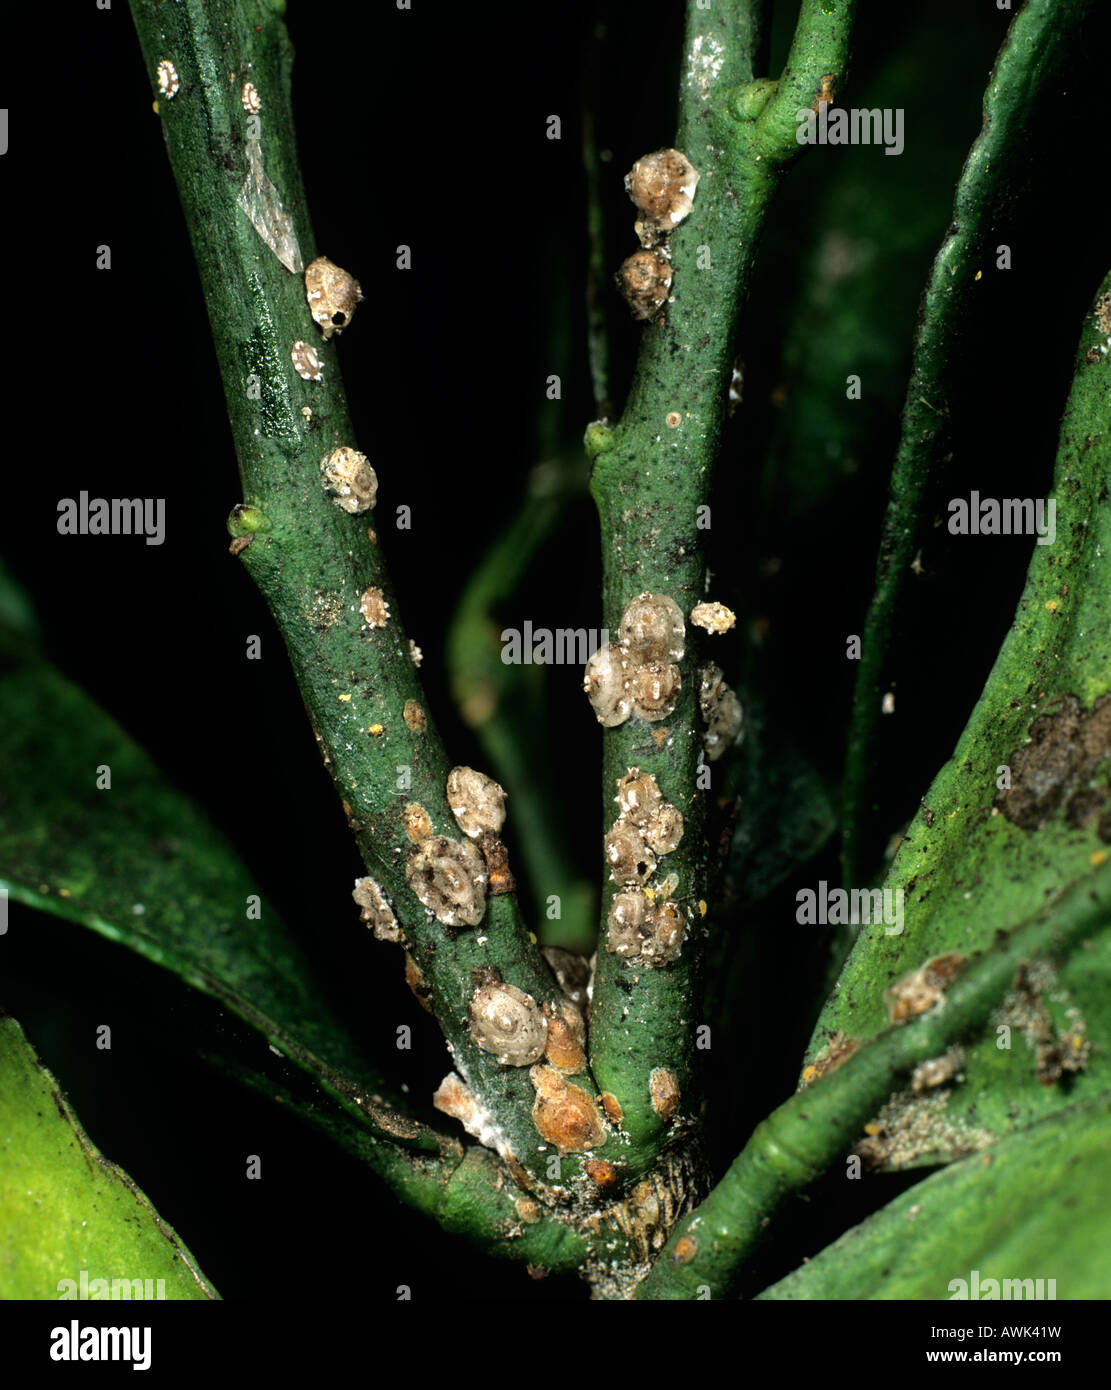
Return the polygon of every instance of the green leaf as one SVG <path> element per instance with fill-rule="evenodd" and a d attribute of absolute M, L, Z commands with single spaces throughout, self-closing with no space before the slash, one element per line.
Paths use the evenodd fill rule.
<path fill-rule="evenodd" d="M 873 926 L 862 930 L 810 1043 L 812 1061 L 835 1033 L 870 1039 L 888 1025 L 883 991 L 898 977 L 948 951 L 968 954 L 987 945 L 998 930 L 1010 930 L 1038 904 L 1048 907 L 1070 886 L 1084 882 L 1107 857 L 1111 830 L 1111 572 L 1106 557 L 1111 551 L 1111 407 L 1105 355 L 1108 275 L 1082 335 L 1073 387 L 1062 424 L 1054 493 L 1057 535 L 1053 545 L 1036 546 L 1016 618 L 951 761 L 941 770 L 901 843 L 883 887 L 904 893 L 904 931 L 891 935 Z M 950 1094 L 965 1126 L 998 1134 L 1025 1125 L 1067 1104 L 1093 1099 L 1111 1086 L 1111 1049 L 1100 1043 L 1111 1035 L 1111 940 L 1103 933 L 1083 957 L 1036 981 L 998 1022 L 1018 1033 L 1009 1052 L 994 1035 L 983 1038 L 967 1053 L 964 1082 Z M 1046 1048 L 1061 1040 L 1082 1061 L 1087 1038 L 1096 1043 L 1086 1067 L 1051 1084 L 1029 1044 L 1037 1051 L 1039 1031 Z M 921 1145 L 910 1161 L 938 1161 L 961 1154 L 960 1142 L 937 1139 Z M 998 787 L 1002 768 L 1010 769 L 1011 789 Z"/>
<path fill-rule="evenodd" d="M 199 1268 L 195 1258 L 128 1175 L 101 1154 L 86 1135 L 50 1073 L 42 1067 L 15 1019 L 0 1013 L 0 1299 L 58 1299 L 62 1280 L 74 1280 L 74 1297 L 83 1271 L 89 1279 L 164 1280 L 166 1299 L 214 1299 L 220 1297 Z"/>
<path fill-rule="evenodd" d="M 361 1123 L 417 1149 L 437 1150 L 443 1142 L 432 1130 L 393 1111 L 383 1099 L 383 1085 L 343 1027 L 315 997 L 309 965 L 272 907 L 263 899 L 258 920 L 247 919 L 247 899 L 258 891 L 250 872 L 193 802 L 170 786 L 146 753 L 93 701 L 45 661 L 32 657 L 0 666 L 0 764 L 7 774 L 0 789 L 0 885 L 13 899 L 77 922 L 132 950 L 214 998 L 258 1030 L 271 1046 L 312 1076 L 332 1100 Z M 111 787 L 97 789 L 98 768 L 110 768 Z"/>
<path fill-rule="evenodd" d="M 1111 862 L 1085 883 L 1065 893 L 1050 912 L 1038 911 L 1013 932 L 1003 933 L 949 982 L 947 991 L 910 1019 L 893 1023 L 880 1037 L 864 1045 L 789 1098 L 756 1127 L 740 1154 L 704 1201 L 677 1224 L 652 1270 L 637 1290 L 636 1298 L 697 1298 L 705 1285 L 716 1298 L 726 1295 L 748 1255 L 766 1235 L 786 1197 L 812 1183 L 842 1154 L 865 1155 L 867 1125 L 903 1076 L 914 1075 L 985 1026 L 1020 971 L 1083 952 L 1089 941 L 1111 923 Z M 939 1123 L 937 1115 L 927 1118 L 923 1128 Z"/>
<path fill-rule="evenodd" d="M 951 1299 L 960 1292 L 956 1279 L 972 1285 L 972 1271 L 978 1271 L 981 1298 L 988 1292 L 984 1280 L 1054 1280 L 1057 1299 L 1106 1299 L 1111 1292 L 1106 1249 L 1111 1241 L 1111 1099 L 1085 1107 L 1076 1107 L 927 1178 L 835 1242 L 797 1270 L 759 1295 L 759 1299 Z M 1011 1287 L 1011 1296 L 1030 1297 L 1037 1291 Z"/>

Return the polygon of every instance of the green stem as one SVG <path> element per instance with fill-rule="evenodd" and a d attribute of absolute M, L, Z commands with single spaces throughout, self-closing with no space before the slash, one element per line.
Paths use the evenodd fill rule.
<path fill-rule="evenodd" d="M 746 1146 L 705 1202 L 679 1224 L 636 1296 L 648 1299 L 723 1298 L 746 1258 L 763 1237 L 787 1195 L 812 1183 L 861 1136 L 863 1125 L 873 1116 L 906 1073 L 981 1027 L 1013 981 L 1019 963 L 1033 955 L 1065 953 L 1111 921 L 1111 867 L 1062 895 L 1051 909 L 1008 934 L 966 967 L 947 991 L 943 1007 L 932 1009 L 911 1023 L 894 1026 L 850 1057 L 842 1066 L 789 1099 L 757 1127 Z"/>
<path fill-rule="evenodd" d="M 686 615 L 706 596 L 699 509 L 706 505 L 723 420 L 736 319 L 749 282 L 757 237 L 782 170 L 798 153 L 796 110 L 810 106 L 827 74 L 839 84 L 845 68 L 854 4 L 849 0 L 804 0 L 787 66 L 779 83 L 753 82 L 752 56 L 760 6 L 736 0 L 705 10 L 690 0 L 685 43 L 677 145 L 701 175 L 692 211 L 671 237 L 672 287 L 664 321 L 646 327 L 628 403 L 608 449 L 598 456 L 591 481 L 603 532 L 605 626 L 615 634 L 625 605 L 642 592 L 668 595 Z M 643 1172 L 657 1152 L 667 1125 L 652 1103 L 649 1077 L 657 1067 L 672 1071 L 679 1085 L 682 1115 L 695 1112 L 690 1086 L 694 1031 L 699 1021 L 698 969 L 706 926 L 698 905 L 705 897 L 707 870 L 703 834 L 704 806 L 697 780 L 701 745 L 696 630 L 688 626 L 680 698 L 671 718 L 652 725 L 635 718 L 604 733 L 603 812 L 607 829 L 613 823 L 616 783 L 632 766 L 654 775 L 664 797 L 679 808 L 687 822 L 679 847 L 661 863 L 661 874 L 677 875 L 689 935 L 677 962 L 660 969 L 642 970 L 600 946 L 595 978 L 590 1062 L 599 1086 L 617 1096 L 629 1140 L 623 1155 L 631 1173 Z M 609 883 L 602 903 L 604 920 L 615 890 Z"/>
<path fill-rule="evenodd" d="M 541 1267 L 550 1272 L 576 1270 L 582 1267 L 592 1247 L 588 1239 L 535 1201 L 524 1197 L 502 1164 L 488 1150 L 475 1146 L 464 1147 L 445 1140 L 440 1153 L 416 1153 L 368 1132 L 365 1127 L 345 1124 L 333 1113 L 312 1104 L 253 1069 L 212 1056 L 211 1062 L 239 1082 L 281 1103 L 284 1111 L 311 1125 L 367 1166 L 401 1202 L 436 1221 L 444 1230 L 462 1236 L 487 1253 Z"/>
<path fill-rule="evenodd" d="M 133 0 L 131 5 L 202 281 L 234 436 L 247 512 L 232 514 L 238 554 L 265 597 L 283 637 L 317 738 L 364 860 L 389 895 L 411 953 L 430 988 L 433 1009 L 459 1069 L 502 1132 L 508 1149 L 535 1174 L 547 1156 L 530 1118 L 534 1093 L 525 1067 L 502 1067 L 471 1040 L 467 1010 L 477 969 L 496 965 L 505 980 L 541 1002 L 559 1002 L 558 989 L 523 921 L 514 895 L 491 897 L 479 928 L 455 932 L 430 916 L 407 885 L 404 868 L 412 846 L 402 814 L 409 803 L 425 808 L 434 833 L 461 840 L 444 789 L 450 764 L 432 723 L 370 515 L 342 512 L 322 487 L 321 461 L 339 446 L 356 447 L 333 342 L 324 342 L 310 314 L 290 235 L 307 265 L 317 253 L 298 165 L 290 104 L 292 49 L 275 9 L 245 0 Z M 359 604 L 367 588 L 377 588 L 390 609 L 386 624 L 367 630 Z M 295 342 L 310 344 L 320 361 L 322 381 L 302 379 L 290 358 Z M 239 203 L 244 189 L 255 204 L 265 203 L 272 229 L 266 241 Z M 245 110 L 244 83 L 249 73 L 259 112 Z M 389 460 L 379 460 L 386 490 L 394 486 Z M 172 64 L 175 77 L 159 82 L 159 65 Z M 274 196 L 284 209 L 285 245 L 274 231 L 283 216 Z M 347 331 L 373 331 L 355 317 Z"/>
<path fill-rule="evenodd" d="M 586 270 L 586 308 L 588 353 L 595 410 L 598 419 L 608 419 L 612 411 L 609 389 L 610 346 L 606 320 L 606 296 L 607 274 L 604 213 L 600 181 L 600 162 L 595 133 L 593 113 L 588 103 L 584 102 L 582 113 L 582 154 L 586 179 L 588 255 Z"/>

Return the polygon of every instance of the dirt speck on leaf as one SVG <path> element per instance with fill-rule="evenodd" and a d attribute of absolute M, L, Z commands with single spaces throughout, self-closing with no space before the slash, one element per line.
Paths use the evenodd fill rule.
<path fill-rule="evenodd" d="M 952 1090 L 945 1089 L 918 1096 L 909 1091 L 895 1093 L 866 1129 L 866 1137 L 858 1141 L 855 1148 L 867 1167 L 884 1167 L 892 1171 L 910 1167 L 935 1156 L 943 1156 L 950 1160 L 966 1157 L 993 1142 L 996 1136 L 984 1128 L 970 1125 L 959 1118 L 946 1113 Z"/>
<path fill-rule="evenodd" d="M 1011 754 L 1012 786 L 996 794 L 995 805 L 1007 819 L 1024 830 L 1040 830 L 1062 806 L 1070 824 L 1080 828 L 1097 819 L 1111 788 L 1088 785 L 1099 766 L 1111 756 L 1111 693 L 1097 700 L 1089 713 L 1084 711 L 1075 695 L 1066 695 L 1054 712 L 1039 716 L 1030 726 L 1030 739 Z"/>

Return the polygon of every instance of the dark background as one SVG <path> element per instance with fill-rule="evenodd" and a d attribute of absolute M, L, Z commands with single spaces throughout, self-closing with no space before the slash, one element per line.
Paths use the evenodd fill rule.
<path fill-rule="evenodd" d="M 359 923 L 348 894 L 359 867 L 265 605 L 227 551 L 224 517 L 238 498 L 235 459 L 198 281 L 127 5 L 99 13 L 91 1 L 22 15 L 27 39 L 0 54 L 12 147 L 0 162 L 9 268 L 4 558 L 33 596 L 52 658 L 111 712 L 214 817 L 311 954 L 322 986 L 388 1071 L 424 1103 L 450 1065 L 436 1031 Z M 304 177 L 320 250 L 360 277 L 366 300 L 339 350 L 358 437 L 377 439 L 381 517 L 408 502 L 413 529 L 382 534 L 436 718 L 457 763 L 481 758 L 450 702 L 440 654 L 451 598 L 521 499 L 526 471 L 548 449 L 573 446 L 593 415 L 582 304 L 587 250 L 580 137 L 583 98 L 596 109 L 611 269 L 636 246 L 621 177 L 636 157 L 673 140 L 682 6 L 537 8 L 290 0 L 287 20 L 297 55 L 293 93 Z M 863 0 L 846 105 L 897 105 L 913 89 L 901 159 L 869 149 L 811 151 L 787 179 L 769 225 L 741 340 L 746 366 L 745 406 L 726 431 L 710 542 L 715 594 L 740 612 L 746 677 L 762 687 L 778 736 L 798 747 L 836 794 L 854 671 L 844 658 L 845 635 L 862 630 L 920 292 L 951 211 L 953 186 L 979 123 L 984 83 L 1008 19 L 988 0 L 936 0 L 908 7 Z M 228 1299 L 334 1288 L 381 1300 L 408 1283 L 415 1298 L 582 1297 L 572 1280 L 529 1281 L 523 1270 L 476 1256 L 394 1202 L 355 1162 L 197 1060 L 199 1053 L 243 1047 L 241 1026 L 158 972 L 89 933 L 12 905 L 1 1003 L 20 1020 L 99 1147 L 137 1180 Z M 1015 270 L 987 277 L 981 316 L 961 345 L 968 387 L 959 409 L 961 495 L 1044 496 L 1082 315 L 1107 263 L 1102 19 L 1029 154 L 1030 187 L 999 239 L 1015 245 Z M 898 720 L 884 729 L 884 776 L 869 853 L 874 867 L 954 744 L 1011 619 L 1031 546 L 1021 538 L 939 551 L 900 626 Z M 877 381 L 904 384 L 865 394 L 869 431 L 852 454 L 834 456 L 817 490 L 812 459 L 761 470 L 792 403 L 783 335 L 832 190 L 845 178 L 869 188 L 857 212 L 875 231 Z M 726 1161 L 763 1113 L 790 1092 L 813 1016 L 782 1017 L 793 886 L 737 927 L 754 935 L 757 976 L 736 1021 L 744 1058 L 712 1056 L 721 1112 L 712 1152 Z M 598 627 L 600 569 L 594 508 L 584 496 L 503 615 L 506 625 Z M 565 805 L 596 783 L 601 741 L 572 671 L 553 667 L 549 717 L 563 729 L 553 801 Z M 57 501 L 90 495 L 166 497 L 167 540 L 57 536 Z M 874 1177 L 849 1198 L 795 1204 L 789 1236 L 754 1284 L 773 1281 L 907 1181 Z M 639 333 L 607 284 L 617 401 L 628 380 Z M 793 7 L 779 6 L 769 71 L 781 66 Z M 573 829 L 581 865 L 595 863 L 597 826 Z M 229 792 L 226 768 L 252 751 L 252 781 Z M 807 869 L 807 882 L 835 876 L 835 846 Z M 812 354 L 828 352 L 833 319 L 814 323 Z M 263 1181 L 243 1180 L 245 1154 L 263 1155 Z M 113 1051 L 95 1051 L 94 1027 L 113 1023 Z M 413 1025 L 414 1050 L 393 1051 L 397 1024 Z M 262 635 L 264 660 L 244 660 L 246 635 Z M 393 266 L 400 242 L 414 247 L 411 273 Z M 544 401 L 548 374 L 562 375 L 563 400 Z M 99 243 L 112 246 L 112 272 L 94 270 Z M 562 141 L 544 139 L 549 114 L 562 116 Z"/>

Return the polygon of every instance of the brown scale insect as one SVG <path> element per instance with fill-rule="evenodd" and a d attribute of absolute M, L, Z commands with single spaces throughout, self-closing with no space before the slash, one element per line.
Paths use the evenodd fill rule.
<path fill-rule="evenodd" d="M 477 842 L 486 864 L 488 881 L 487 893 L 489 897 L 516 893 L 515 879 L 509 868 L 507 847 L 492 831 L 484 831 Z"/>
<path fill-rule="evenodd" d="M 347 272 L 325 257 L 318 257 L 307 266 L 304 273 L 306 297 L 313 319 L 320 328 L 325 341 L 343 332 L 348 325 L 363 297 L 359 283 Z"/>
<path fill-rule="evenodd" d="M 617 884 L 641 885 L 649 879 L 655 870 L 656 858 L 645 842 L 639 830 L 634 826 L 619 820 L 605 836 L 605 857 L 610 869 L 610 877 Z"/>
<path fill-rule="evenodd" d="M 652 320 L 666 303 L 672 281 L 671 263 L 665 251 L 659 248 L 643 249 L 627 258 L 617 273 L 617 285 L 635 319 L 646 321 Z"/>
<path fill-rule="evenodd" d="M 691 211 L 694 196 L 700 176 L 686 156 L 678 149 L 668 148 L 656 151 L 636 161 L 625 179 L 625 188 L 641 215 L 636 222 L 635 230 L 644 247 L 651 247 L 666 239 Z"/>
<path fill-rule="evenodd" d="M 442 924 L 453 927 L 478 925 L 485 913 L 487 878 L 485 864 L 477 848 L 469 841 L 457 842 L 445 836 L 434 835 L 424 839 L 411 851 L 406 866 L 406 881 L 421 902 Z"/>
<path fill-rule="evenodd" d="M 397 919 L 381 886 L 373 877 L 368 876 L 357 879 L 351 896 L 361 910 L 361 919 L 373 929 L 376 938 L 387 942 L 398 943 L 402 938 Z"/>
<path fill-rule="evenodd" d="M 469 767 L 460 766 L 452 769 L 447 779 L 446 790 L 448 802 L 457 823 L 467 836 L 475 840 L 487 832 L 500 833 L 505 820 L 505 791 L 494 779 Z"/>
<path fill-rule="evenodd" d="M 533 1108 L 533 1121 L 538 1133 L 562 1153 L 579 1152 L 602 1146 L 606 1140 L 606 1132 L 596 1103 L 584 1089 L 567 1082 L 556 1068 L 537 1064 L 531 1068 L 529 1076 L 537 1093 Z"/>
<path fill-rule="evenodd" d="M 481 985 L 473 995 L 468 1008 L 472 1039 L 479 1048 L 495 1056 L 499 1063 L 506 1066 L 529 1066 L 543 1055 L 547 1038 L 547 1023 L 536 1001 L 527 993 L 509 984 L 498 982 Z"/>

